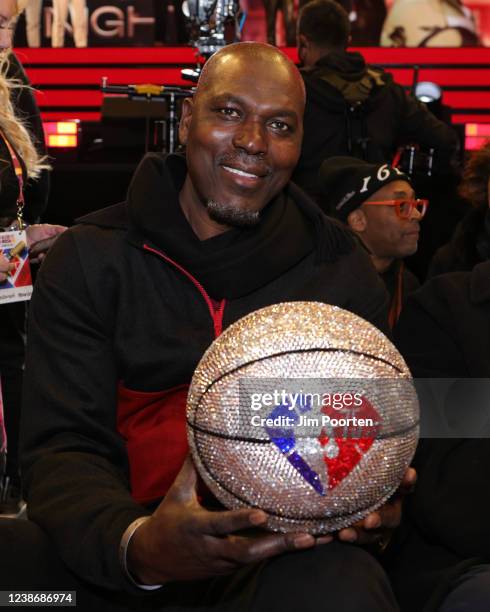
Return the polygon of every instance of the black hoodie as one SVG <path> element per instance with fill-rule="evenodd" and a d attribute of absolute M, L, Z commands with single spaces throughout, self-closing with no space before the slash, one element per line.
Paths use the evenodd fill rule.
<path fill-rule="evenodd" d="M 297 222 L 311 235 L 303 255 L 295 248 L 284 259 L 281 250 L 270 249 L 269 258 L 280 258 L 272 277 L 272 268 L 255 255 L 265 242 L 230 230 L 234 239 L 230 241 L 227 232 L 198 244 L 178 207 L 178 188 L 186 170 L 182 159 L 167 160 L 154 154 L 144 159 L 130 188 L 128 202 L 88 215 L 81 224 L 65 232 L 52 247 L 39 273 L 31 304 L 23 415 L 24 478 L 30 518 L 46 531 L 67 566 L 86 581 L 111 589 L 131 588 L 119 565 L 118 548 L 123 532 L 135 518 L 149 513 L 147 504 L 160 498 L 171 483 L 186 454 L 185 417 L 186 387 L 203 353 L 222 330 L 241 317 L 261 307 L 285 301 L 311 300 L 338 305 L 360 315 L 386 331 L 385 291 L 366 253 L 351 240 L 347 232 L 324 218 L 324 235 L 315 234 L 317 208 L 296 188 L 286 204 L 298 215 L 287 236 L 290 245 L 298 240 Z M 223 287 L 221 294 L 209 295 L 208 266 L 219 249 L 224 263 L 235 262 L 234 285 L 244 288 L 242 274 L 245 264 L 251 271 L 246 294 Z M 321 245 L 330 257 L 315 257 Z M 174 239 L 179 234 L 187 246 L 179 246 Z M 265 238 L 273 239 L 274 227 Z M 167 457 L 156 457 L 162 450 Z M 255 276 L 256 287 L 249 285 Z M 202 257 L 192 255 L 199 249 Z"/>

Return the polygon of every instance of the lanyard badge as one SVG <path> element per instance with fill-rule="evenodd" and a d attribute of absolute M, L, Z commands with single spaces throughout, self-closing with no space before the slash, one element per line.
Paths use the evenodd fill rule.
<path fill-rule="evenodd" d="M 24 229 L 23 212 L 25 204 L 24 193 L 24 185 L 23 168 L 19 158 L 14 149 L 1 130 L 0 129 L 0 134 L 6 145 L 10 155 L 17 180 L 19 185 L 19 189 L 17 201 L 17 221 L 19 230 Z"/>
<path fill-rule="evenodd" d="M 13 269 L 8 272 L 6 280 L 0 283 L 0 304 L 19 301 L 25 301 L 30 299 L 33 290 L 28 250 L 27 245 L 27 238 L 25 230 L 18 231 L 14 230 L 0 233 L 0 254 L 11 264 L 13 264 Z"/>
<path fill-rule="evenodd" d="M 23 210 L 25 205 L 23 171 L 21 163 L 13 148 L 0 130 L 0 135 L 8 148 L 19 185 L 19 192 L 17 200 L 17 225 L 18 229 L 0 233 L 0 253 L 14 268 L 8 272 L 6 281 L 0 283 L 0 304 L 12 302 L 29 300 L 32 293 L 32 281 L 27 244 L 27 239 L 23 217 Z"/>

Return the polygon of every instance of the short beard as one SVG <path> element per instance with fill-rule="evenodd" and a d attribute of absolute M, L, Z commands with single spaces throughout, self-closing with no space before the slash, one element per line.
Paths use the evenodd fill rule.
<path fill-rule="evenodd" d="M 230 204 L 219 203 L 213 200 L 208 200 L 206 207 L 210 218 L 223 225 L 239 228 L 252 227 L 257 225 L 260 220 L 260 215 L 258 211 L 250 211 L 240 209 Z"/>

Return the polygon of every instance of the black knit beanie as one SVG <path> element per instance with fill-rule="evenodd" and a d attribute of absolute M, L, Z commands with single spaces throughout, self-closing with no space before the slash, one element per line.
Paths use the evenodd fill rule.
<path fill-rule="evenodd" d="M 401 180 L 411 183 L 410 177 L 387 164 L 373 164 L 353 157 L 337 156 L 325 160 L 320 168 L 318 181 L 326 200 L 324 209 L 328 209 L 328 214 L 336 217 L 346 223 L 349 214 L 367 200 L 377 191 L 390 182 Z"/>

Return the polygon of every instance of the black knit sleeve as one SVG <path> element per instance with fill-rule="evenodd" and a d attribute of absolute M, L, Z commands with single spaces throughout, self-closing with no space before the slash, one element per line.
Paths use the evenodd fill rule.
<path fill-rule="evenodd" d="M 130 497 L 128 479 L 128 464 L 124 439 L 116 432 L 117 394 L 118 374 L 112 339 L 107 322 L 102 321 L 86 281 L 86 272 L 78 246 L 89 229 L 78 227 L 63 234 L 50 251 L 39 273 L 30 307 L 29 331 L 24 384 L 21 444 L 24 482 L 29 518 L 42 527 L 55 544 L 57 551 L 69 568 L 86 581 L 111 589 L 132 588 L 121 569 L 118 558 L 118 546 L 125 529 L 135 519 L 148 513 Z"/>

